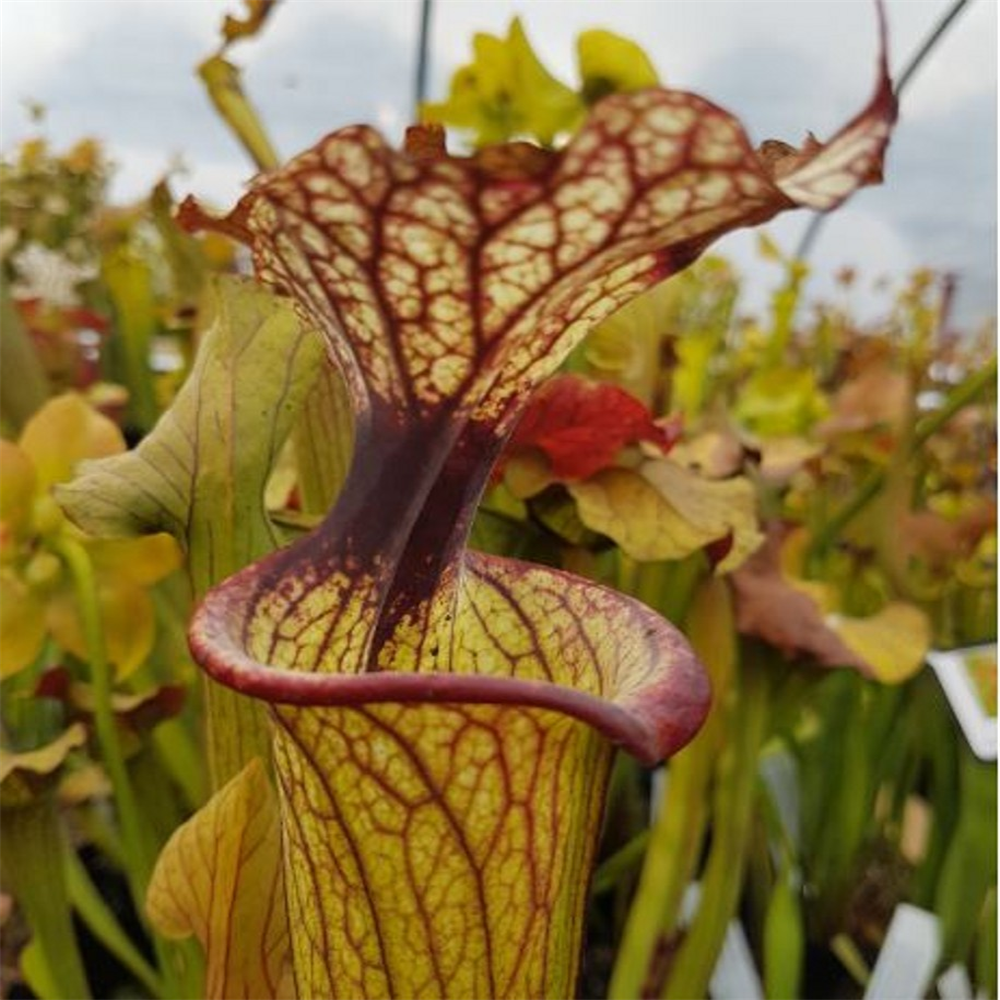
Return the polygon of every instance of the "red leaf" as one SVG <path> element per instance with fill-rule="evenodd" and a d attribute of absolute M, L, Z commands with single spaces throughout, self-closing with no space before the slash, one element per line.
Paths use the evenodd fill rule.
<path fill-rule="evenodd" d="M 509 451 L 536 446 L 549 458 L 554 477 L 563 480 L 584 479 L 613 464 L 618 454 L 626 445 L 643 441 L 659 446 L 665 454 L 679 437 L 680 424 L 676 421 L 657 423 L 643 403 L 617 386 L 589 381 L 577 376 L 565 375 L 550 380 L 532 399 L 510 442 Z"/>

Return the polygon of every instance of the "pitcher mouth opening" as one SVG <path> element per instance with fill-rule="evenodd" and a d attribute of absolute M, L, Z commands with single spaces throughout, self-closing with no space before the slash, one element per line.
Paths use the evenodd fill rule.
<path fill-rule="evenodd" d="M 617 694 L 611 681 L 607 695 L 553 680 L 478 673 L 388 670 L 343 673 L 299 670 L 263 663 L 251 656 L 235 632 L 243 627 L 242 602 L 253 591 L 254 567 L 249 567 L 210 592 L 196 611 L 188 637 L 193 656 L 212 679 L 236 692 L 277 706 L 332 707 L 382 703 L 515 705 L 553 711 L 584 722 L 647 765 L 655 764 L 680 749 L 694 736 L 709 711 L 711 685 L 681 632 L 637 601 L 564 572 L 501 558 L 479 556 L 477 560 L 542 575 L 562 586 L 591 587 L 614 598 L 634 619 L 623 626 L 633 630 L 638 624 L 644 634 L 643 654 L 655 667 L 643 681 L 629 691 Z M 629 673 L 629 663 L 616 665 L 616 672 Z"/>

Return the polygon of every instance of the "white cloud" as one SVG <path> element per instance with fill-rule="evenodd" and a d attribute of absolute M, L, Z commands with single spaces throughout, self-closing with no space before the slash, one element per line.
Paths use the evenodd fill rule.
<path fill-rule="evenodd" d="M 862 107 L 872 84 L 877 23 L 872 0 L 614 0 L 435 0 L 431 55 L 434 93 L 440 97 L 454 68 L 468 59 L 474 31 L 503 32 L 518 13 L 546 64 L 563 77 L 574 78 L 574 39 L 584 27 L 603 26 L 641 40 L 670 85 L 701 92 L 739 115 L 755 141 L 772 136 L 798 142 L 808 128 L 824 138 Z M 222 15 L 241 10 L 238 0 L 0 0 L 0 124 L 5 148 L 34 131 L 19 103 L 37 97 L 51 107 L 45 129 L 58 146 L 89 133 L 102 137 L 121 168 L 114 187 L 117 197 L 135 197 L 146 191 L 179 152 L 191 168 L 184 187 L 224 204 L 236 196 L 252 168 L 209 106 L 192 68 L 214 48 Z M 995 310 L 997 5 L 994 0 L 970 3 L 906 95 L 885 186 L 856 200 L 827 227 L 818 250 L 818 267 L 846 263 L 874 269 L 892 258 L 898 272 L 933 253 L 933 263 L 966 273 L 970 312 L 977 316 Z M 279 6 L 261 38 L 233 48 L 233 59 L 246 67 L 245 81 L 281 151 L 291 154 L 339 125 L 372 120 L 398 140 L 409 114 L 420 0 L 291 0 Z M 887 0 L 893 66 L 898 69 L 951 4 L 951 0 Z M 798 217 L 781 226 L 801 227 Z"/>

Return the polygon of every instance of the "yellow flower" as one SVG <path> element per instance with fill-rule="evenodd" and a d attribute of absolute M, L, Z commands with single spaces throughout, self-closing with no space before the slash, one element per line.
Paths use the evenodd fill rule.
<path fill-rule="evenodd" d="M 107 653 L 121 678 L 140 666 L 152 647 L 155 624 L 154 610 L 147 587 L 170 573 L 180 562 L 176 543 L 166 534 L 134 539 L 96 539 L 85 535 L 67 520 L 51 495 L 51 487 L 72 477 L 79 461 L 116 454 L 126 450 L 119 428 L 88 405 L 80 395 L 69 393 L 50 400 L 27 424 L 17 444 L 0 439 L 0 677 L 5 678 L 29 666 L 38 656 L 48 635 L 63 649 L 85 659 L 86 645 L 73 585 L 60 557 L 60 540 L 73 539 L 84 545 L 92 561 Z"/>
<path fill-rule="evenodd" d="M 531 137 L 549 146 L 560 133 L 572 130 L 583 119 L 583 105 L 576 94 L 547 71 L 533 50 L 519 20 L 515 17 L 505 38 L 482 33 L 475 35 L 473 61 L 459 69 L 452 78 L 448 99 L 442 103 L 424 105 L 421 110 L 423 121 L 449 125 L 472 133 L 474 144 L 480 146 L 503 142 L 514 137 Z"/>
<path fill-rule="evenodd" d="M 640 46 L 631 40 L 605 30 L 596 29 L 583 32 L 578 39 L 578 61 L 584 98 L 590 104 L 611 93 L 634 91 L 656 86 L 659 82 L 658 73 L 649 58 Z"/>

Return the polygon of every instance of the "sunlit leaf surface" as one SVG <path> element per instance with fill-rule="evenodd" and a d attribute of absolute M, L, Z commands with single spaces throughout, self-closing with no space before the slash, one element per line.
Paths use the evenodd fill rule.
<path fill-rule="evenodd" d="M 474 57 L 472 63 L 459 69 L 452 78 L 448 100 L 439 104 L 425 104 L 421 110 L 423 120 L 451 125 L 470 131 L 478 145 L 503 142 L 514 137 L 530 137 L 547 144 L 578 122 L 583 112 L 583 106 L 576 94 L 547 71 L 531 48 L 520 20 L 515 17 L 505 38 L 479 32 L 473 38 Z"/>
<path fill-rule="evenodd" d="M 719 571 L 725 572 L 741 564 L 764 540 L 757 527 L 756 494 L 750 481 L 743 477 L 721 480 L 709 480 L 669 459 L 645 461 L 638 469 L 607 469 L 586 481 L 569 485 L 584 524 L 614 539 L 628 555 L 640 560 L 680 559 L 712 543 L 731 538 L 732 542 L 719 566 Z"/>

